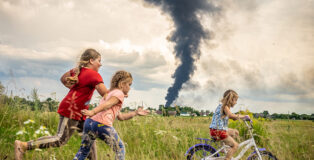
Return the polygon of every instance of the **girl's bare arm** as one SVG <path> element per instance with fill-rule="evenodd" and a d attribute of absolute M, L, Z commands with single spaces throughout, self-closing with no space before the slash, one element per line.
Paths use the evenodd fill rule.
<path fill-rule="evenodd" d="M 120 120 L 121 121 L 130 119 L 137 115 L 137 111 L 133 111 L 128 113 L 122 113 L 124 114 L 120 113 L 117 117 L 119 121 Z"/>
<path fill-rule="evenodd" d="M 143 108 L 139 108 L 138 110 L 127 113 L 123 113 L 123 114 L 121 113 L 117 116 L 118 120 L 123 121 L 123 120 L 127 120 L 133 118 L 135 116 L 139 115 L 144 116 L 150 113 L 150 111 L 146 110 L 141 109 Z"/>
<path fill-rule="evenodd" d="M 60 80 L 64 86 L 70 89 L 72 86 L 72 84 L 68 84 L 66 80 L 67 77 L 71 77 L 70 71 L 69 71 L 65 73 L 64 73 L 60 79 Z"/>
<path fill-rule="evenodd" d="M 243 119 L 245 116 L 246 115 L 234 114 L 230 111 L 229 107 L 226 106 L 224 109 L 224 111 L 229 118 L 235 120 L 239 119 Z"/>
<path fill-rule="evenodd" d="M 99 83 L 99 84 L 95 86 L 95 88 L 99 94 L 103 97 L 108 93 L 108 91 L 105 85 L 103 84 L 105 83 Z"/>

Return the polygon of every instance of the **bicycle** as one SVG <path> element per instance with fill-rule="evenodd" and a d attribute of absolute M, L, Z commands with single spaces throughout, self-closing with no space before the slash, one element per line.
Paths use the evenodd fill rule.
<path fill-rule="evenodd" d="M 226 145 L 222 141 L 222 146 L 217 144 L 218 141 L 213 138 L 209 139 L 201 138 L 195 138 L 201 141 L 201 143 L 195 145 L 189 148 L 185 154 L 187 158 L 187 160 L 197 159 L 204 160 L 221 160 L 225 159 L 225 156 L 228 151 L 228 148 L 230 148 L 230 146 Z M 254 139 L 255 134 L 253 134 L 253 126 L 252 121 L 250 121 L 250 125 L 245 121 L 244 121 L 247 127 L 251 138 L 240 143 L 239 145 L 239 149 L 242 148 L 240 153 L 234 158 L 231 159 L 234 160 L 238 160 L 243 157 L 243 155 L 247 152 L 249 148 L 253 147 L 254 152 L 253 152 L 249 155 L 248 160 L 261 160 L 266 159 L 277 160 L 276 156 L 275 156 L 264 148 L 258 148 L 256 143 Z M 220 146 L 218 150 L 213 147 L 214 142 L 216 146 Z"/>

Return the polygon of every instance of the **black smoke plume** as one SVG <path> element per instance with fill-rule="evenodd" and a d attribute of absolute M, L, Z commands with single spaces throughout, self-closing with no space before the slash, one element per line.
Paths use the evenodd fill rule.
<path fill-rule="evenodd" d="M 210 33 L 202 26 L 199 17 L 198 19 L 198 14 L 205 13 L 210 14 L 214 14 L 220 10 L 207 0 L 145 0 L 145 1 L 155 5 L 161 7 L 164 12 L 170 15 L 175 25 L 175 30 L 170 37 L 170 41 L 175 42 L 175 49 L 174 53 L 176 57 L 176 59 L 180 61 L 179 65 L 172 76 L 175 80 L 173 86 L 168 88 L 168 92 L 166 98 L 166 107 L 170 106 L 177 97 L 181 89 L 183 84 L 189 80 L 193 75 L 196 68 L 194 62 L 200 58 L 201 53 L 199 47 L 202 39 L 208 39 L 212 37 Z"/>

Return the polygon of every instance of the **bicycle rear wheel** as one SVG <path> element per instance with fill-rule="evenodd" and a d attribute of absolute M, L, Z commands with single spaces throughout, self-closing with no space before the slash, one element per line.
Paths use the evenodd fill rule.
<path fill-rule="evenodd" d="M 260 152 L 262 159 L 263 160 L 277 160 L 277 159 L 271 152 L 265 151 L 260 151 Z M 259 154 L 255 153 L 253 155 L 248 158 L 248 160 L 258 160 L 258 155 Z"/>
<path fill-rule="evenodd" d="M 205 157 L 210 155 L 216 152 L 216 150 L 212 147 L 208 145 L 199 145 L 201 146 L 197 146 L 190 150 L 190 151 L 187 156 L 187 160 L 200 160 Z M 219 155 L 216 154 L 214 157 L 218 157 Z"/>

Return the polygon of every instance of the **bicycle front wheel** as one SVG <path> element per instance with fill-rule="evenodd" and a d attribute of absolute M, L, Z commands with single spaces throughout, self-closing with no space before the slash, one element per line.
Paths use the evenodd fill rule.
<path fill-rule="evenodd" d="M 277 159 L 271 152 L 265 151 L 260 151 L 260 152 L 262 159 L 263 160 L 277 160 Z M 258 155 L 259 154 L 255 153 L 253 155 L 248 158 L 248 160 L 259 160 Z"/>
<path fill-rule="evenodd" d="M 187 156 L 187 160 L 200 160 L 205 157 L 210 155 L 216 152 L 216 150 L 212 147 L 208 145 L 199 145 L 201 146 L 197 146 L 190 150 L 190 151 Z M 216 154 L 214 157 L 218 157 L 219 155 Z"/>

